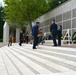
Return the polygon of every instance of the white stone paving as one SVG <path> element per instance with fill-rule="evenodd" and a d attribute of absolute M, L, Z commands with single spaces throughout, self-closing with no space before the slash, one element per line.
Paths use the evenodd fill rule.
<path fill-rule="evenodd" d="M 7 71 L 9 75 L 20 75 L 17 71 L 16 69 L 9 59 L 6 55 L 2 49 L 1 51 L 2 55 L 6 66 L 7 67 Z M 12 71 L 11 69 L 12 67 Z"/>
<path fill-rule="evenodd" d="M 32 46 L 32 45 L 27 44 L 23 44 L 23 46 L 19 46 L 18 43 L 14 43 L 16 44 L 12 44 L 14 45 L 9 47 L 7 46 L 3 46 L 5 47 L 0 48 L 0 75 L 76 75 L 76 57 L 75 52 L 76 54 L 76 49 L 74 48 L 58 47 L 42 46 L 36 47 L 39 49 L 34 49 L 33 51 Z"/>
<path fill-rule="evenodd" d="M 54 63 L 48 61 L 48 63 L 47 60 L 39 58 L 39 57 L 29 54 L 25 53 L 21 51 L 18 52 L 20 52 L 31 57 L 32 58 L 36 59 L 34 60 L 39 60 L 39 61 L 44 63 L 45 64 L 46 62 L 46 66 L 47 65 L 51 67 L 55 67 L 53 68 L 60 70 L 62 72 L 64 72 L 69 70 L 72 71 L 69 69 L 64 67 Z M 22 48 L 19 49 L 25 50 L 29 52 L 41 55 L 48 58 L 48 57 L 52 59 L 56 60 L 57 57 L 54 57 L 49 55 L 38 53 L 34 51 L 27 50 Z M 57 60 L 65 61 L 69 62 L 68 60 L 63 60 L 65 59 L 58 58 Z M 70 63 L 71 62 L 73 61 L 70 61 Z M 18 50 L 17 48 L 16 50 Z M 15 49 L 14 48 L 14 50 L 15 50 Z M 75 62 L 74 61 L 74 63 L 75 63 Z M 51 64 L 51 65 L 50 66 L 50 64 Z"/>
<path fill-rule="evenodd" d="M 4 61 L 2 57 L 1 53 L 0 51 L 0 75 L 8 75 L 6 69 L 6 67 L 3 61 Z M 1 48 L 0 50 L 1 51 Z"/>

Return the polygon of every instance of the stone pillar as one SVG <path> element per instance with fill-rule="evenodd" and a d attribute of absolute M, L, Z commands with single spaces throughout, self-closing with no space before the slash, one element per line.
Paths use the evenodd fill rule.
<path fill-rule="evenodd" d="M 16 28 L 16 40 L 17 44 L 19 41 L 20 33 L 20 29 L 18 28 Z"/>
<path fill-rule="evenodd" d="M 5 22 L 3 28 L 3 42 L 8 42 L 9 40 L 9 27 L 7 22 Z"/>

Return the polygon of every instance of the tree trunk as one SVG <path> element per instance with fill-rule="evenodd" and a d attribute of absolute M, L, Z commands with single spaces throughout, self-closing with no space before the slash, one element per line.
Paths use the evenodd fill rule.
<path fill-rule="evenodd" d="M 32 21 L 30 21 L 30 26 L 32 32 Z"/>

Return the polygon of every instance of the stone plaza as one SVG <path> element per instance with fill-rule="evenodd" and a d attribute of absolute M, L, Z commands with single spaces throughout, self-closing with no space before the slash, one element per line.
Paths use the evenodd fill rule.
<path fill-rule="evenodd" d="M 36 50 L 34 50 L 32 49 L 32 45 L 30 44 L 24 44 L 21 46 L 18 45 L 18 43 L 14 43 L 13 45 L 9 47 L 6 45 L 0 48 L 0 75 L 76 75 L 76 50 L 75 48 L 63 47 L 59 47 L 47 46 L 39 45 Z"/>

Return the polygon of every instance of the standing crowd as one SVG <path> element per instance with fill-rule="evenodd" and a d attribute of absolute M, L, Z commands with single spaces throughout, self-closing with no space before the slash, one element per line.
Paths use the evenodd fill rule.
<path fill-rule="evenodd" d="M 57 26 L 56 22 L 55 24 L 55 19 L 54 21 L 53 19 L 52 24 L 50 27 L 50 32 L 51 32 L 54 45 L 55 46 L 61 46 L 61 42 L 62 32 L 62 26 L 60 25 Z M 56 38 L 58 35 L 58 43 L 57 45 Z"/>
<path fill-rule="evenodd" d="M 53 43 L 54 45 L 52 46 L 61 46 L 61 42 L 62 32 L 62 26 L 61 25 L 57 25 L 55 22 L 55 20 L 53 20 L 51 25 L 50 26 L 50 32 L 52 37 Z M 37 47 L 41 42 L 43 45 L 43 33 L 41 28 L 39 28 L 40 22 L 36 22 L 36 24 L 32 27 L 32 31 L 33 41 L 33 49 L 36 49 L 36 45 Z M 20 40 L 19 45 L 21 46 L 23 42 L 23 38 L 24 40 L 23 35 L 23 31 L 21 31 L 20 34 Z M 29 33 L 27 31 L 26 33 L 26 43 L 28 43 L 29 37 Z M 58 42 L 57 44 L 56 38 L 58 38 Z"/>
<path fill-rule="evenodd" d="M 51 25 L 50 26 L 50 30 L 53 42 L 54 45 L 52 46 L 61 46 L 61 42 L 62 32 L 62 26 L 61 25 L 57 25 L 55 22 L 55 20 L 53 20 Z M 36 46 L 41 42 L 42 38 L 42 29 L 39 29 L 40 22 L 39 24 L 39 22 L 35 22 L 37 23 L 32 27 L 32 34 L 34 38 L 33 43 L 33 49 L 36 49 Z M 58 35 L 58 43 L 56 42 L 56 38 Z"/>

